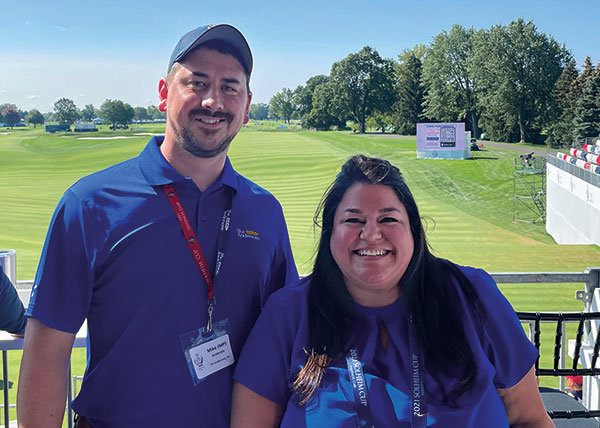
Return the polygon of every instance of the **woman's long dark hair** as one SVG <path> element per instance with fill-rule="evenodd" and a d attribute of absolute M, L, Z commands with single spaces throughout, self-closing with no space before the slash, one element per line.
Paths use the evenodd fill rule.
<path fill-rule="evenodd" d="M 459 314 L 461 310 L 451 303 L 458 303 L 458 297 L 449 286 L 452 276 L 456 279 L 467 302 L 479 313 L 478 299 L 473 285 L 456 266 L 447 260 L 436 257 L 430 251 L 416 203 L 399 170 L 386 160 L 357 155 L 349 159 L 326 192 L 317 210 L 314 220 L 316 225 L 321 227 L 321 234 L 316 256 L 309 293 L 309 315 L 310 349 L 307 363 L 297 377 L 294 388 L 303 398 L 302 405 L 311 397 L 320 382 L 323 370 L 330 361 L 344 355 L 349 337 L 349 326 L 353 319 L 352 298 L 345 285 L 342 273 L 331 255 L 330 244 L 336 210 L 347 190 L 355 183 L 379 184 L 392 187 L 407 211 L 414 243 L 414 251 L 406 271 L 400 281 L 403 296 L 411 313 L 416 334 L 421 343 L 428 372 L 436 379 L 443 373 L 457 378 L 458 384 L 449 391 L 443 390 L 446 404 L 453 405 L 458 397 L 473 388 L 477 372 L 474 356 L 469 344 Z"/>

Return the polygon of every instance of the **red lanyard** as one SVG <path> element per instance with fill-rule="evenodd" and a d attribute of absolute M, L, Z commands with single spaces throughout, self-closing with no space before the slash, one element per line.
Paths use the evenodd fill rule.
<path fill-rule="evenodd" d="M 204 256 L 188 217 L 182 204 L 172 184 L 168 184 L 162 187 L 175 213 L 180 225 L 193 257 L 208 288 L 208 298 L 210 302 L 214 297 L 214 287 L 212 279 L 209 274 L 207 264 Z"/>
<path fill-rule="evenodd" d="M 174 211 L 194 260 L 206 284 L 208 291 L 208 319 L 207 330 L 212 332 L 212 314 L 216 300 L 214 296 L 214 285 L 208 269 L 206 261 L 188 217 L 182 204 L 172 184 L 167 184 L 162 187 Z M 215 271 L 215 275 L 218 273 L 221 260 L 225 252 L 226 234 L 229 229 L 232 200 L 230 199 L 228 205 L 224 211 L 217 247 L 217 265 Z"/>

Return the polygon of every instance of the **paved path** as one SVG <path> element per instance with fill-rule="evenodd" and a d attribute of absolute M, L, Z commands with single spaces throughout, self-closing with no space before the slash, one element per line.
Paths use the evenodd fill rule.
<path fill-rule="evenodd" d="M 540 148 L 524 147 L 519 145 L 515 143 L 504 143 L 485 141 L 481 142 L 486 146 L 501 148 L 515 151 L 525 153 L 530 153 L 532 152 L 536 155 L 545 157 L 546 154 L 554 154 L 559 150 L 555 149 L 551 149 L 544 146 L 540 146 Z"/>

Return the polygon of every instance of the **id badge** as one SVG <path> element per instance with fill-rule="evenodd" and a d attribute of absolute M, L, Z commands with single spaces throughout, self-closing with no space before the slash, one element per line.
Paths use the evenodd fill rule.
<path fill-rule="evenodd" d="M 229 335 L 230 331 L 228 319 L 225 319 L 213 324 L 213 329 L 209 333 L 205 327 L 191 331 L 179 337 L 192 379 L 195 385 L 199 384 L 210 375 L 233 364 L 235 361 L 232 350 Z"/>

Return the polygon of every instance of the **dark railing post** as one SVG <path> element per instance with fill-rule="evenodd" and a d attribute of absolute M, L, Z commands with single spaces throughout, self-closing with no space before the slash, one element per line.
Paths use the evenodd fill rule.
<path fill-rule="evenodd" d="M 4 426 L 8 428 L 10 425 L 10 413 L 9 390 L 8 371 L 7 350 L 2 350 L 2 363 L 3 379 L 4 385 L 3 384 L 4 407 Z"/>
<path fill-rule="evenodd" d="M 588 275 L 588 280 L 586 283 L 586 287 L 585 291 L 593 297 L 594 290 L 600 287 L 600 267 L 589 267 L 583 272 Z M 586 311 L 590 311 L 591 302 L 587 303 L 587 301 L 585 307 Z"/>

